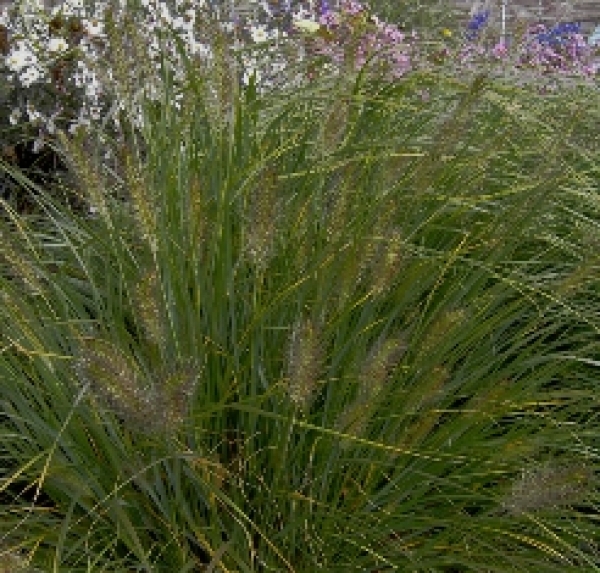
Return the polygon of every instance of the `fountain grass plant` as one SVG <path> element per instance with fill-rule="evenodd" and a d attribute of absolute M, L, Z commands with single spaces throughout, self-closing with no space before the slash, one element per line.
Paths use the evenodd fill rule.
<path fill-rule="evenodd" d="M 22 569 L 62 572 L 339 572 L 598 571 L 598 395 L 596 390 L 599 322 L 597 159 L 575 133 L 582 109 L 599 110 L 596 93 L 540 97 L 478 78 L 465 84 L 443 74 L 416 73 L 391 84 L 360 73 L 320 79 L 291 93 L 259 95 L 252 85 L 241 90 L 225 57 L 209 80 L 188 60 L 183 99 L 176 105 L 166 82 L 162 102 L 145 105 L 143 129 L 127 131 L 127 112 L 123 112 L 124 139 L 113 142 L 118 164 L 111 170 L 95 147 L 96 132 L 80 130 L 74 139 L 63 137 L 60 150 L 78 178 L 76 189 L 92 214 L 68 208 L 29 182 L 39 213 L 20 215 L 3 202 L 0 361 L 0 555 Z M 124 53 L 120 74 L 136 69 Z"/>

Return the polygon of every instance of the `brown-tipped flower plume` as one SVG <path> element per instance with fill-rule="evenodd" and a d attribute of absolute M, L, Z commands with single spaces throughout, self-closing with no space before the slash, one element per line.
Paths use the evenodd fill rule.
<path fill-rule="evenodd" d="M 144 275 L 136 287 L 133 296 L 138 319 L 148 340 L 159 345 L 164 341 L 163 313 L 161 312 L 159 284 L 156 273 L 152 271 Z"/>
<path fill-rule="evenodd" d="M 148 184 L 144 179 L 130 152 L 124 144 L 120 150 L 121 157 L 124 163 L 127 184 L 129 194 L 133 207 L 137 223 L 142 236 L 147 242 L 154 253 L 158 248 L 157 225 L 157 207 L 154 203 L 151 191 Z"/>
<path fill-rule="evenodd" d="M 546 463 L 525 469 L 513 485 L 511 490 L 502 503 L 503 509 L 511 514 L 515 515 L 568 506 L 581 501 L 592 488 L 594 480 L 594 473 L 583 465 L 562 466 L 552 463 Z"/>
<path fill-rule="evenodd" d="M 458 308 L 459 309 L 448 310 L 442 313 L 440 317 L 433 322 L 426 333 L 420 348 L 419 355 L 419 359 L 427 359 L 429 354 L 437 348 L 440 344 L 444 343 L 446 338 L 450 336 L 454 330 L 464 323 L 467 317 L 467 313 L 464 309 Z"/>
<path fill-rule="evenodd" d="M 377 262 L 372 270 L 373 276 L 372 291 L 375 296 L 379 296 L 385 294 L 392 287 L 401 268 L 403 261 L 403 245 L 401 233 L 398 229 L 392 229 L 386 236 L 379 255 Z"/>
<path fill-rule="evenodd" d="M 252 191 L 248 199 L 247 220 L 245 231 L 245 238 L 244 249 L 255 266 L 262 269 L 266 266 L 273 252 L 274 241 L 277 228 L 276 224 L 277 214 L 277 177 L 274 171 L 268 170 L 260 182 L 260 188 Z"/>
<path fill-rule="evenodd" d="M 289 396 L 293 403 L 305 411 L 309 408 L 316 393 L 319 377 L 322 371 L 323 363 L 323 352 L 321 344 L 319 328 L 312 319 L 304 319 L 297 322 L 293 328 L 290 340 L 288 354 L 288 388 Z"/>
<path fill-rule="evenodd" d="M 369 354 L 362 369 L 359 379 L 359 391 L 362 396 L 371 398 L 379 396 L 389 378 L 390 374 L 402 358 L 406 350 L 406 346 L 403 340 L 396 338 L 391 338 L 375 344 Z"/>
<path fill-rule="evenodd" d="M 343 165 L 332 172 L 325 198 L 325 205 L 326 229 L 328 242 L 335 244 L 342 244 L 348 241 L 348 229 L 356 212 L 360 209 L 359 204 L 359 193 L 356 189 L 356 180 L 360 175 L 356 167 L 351 165 Z"/>
<path fill-rule="evenodd" d="M 24 252 L 23 246 L 17 245 L 12 234 L 5 234 L 0 229 L 0 241 L 2 245 L 0 252 L 0 274 L 6 272 L 11 279 L 16 279 L 30 294 L 37 295 L 43 293 L 43 288 L 40 273 L 33 262 L 30 257 L 29 249 Z M 35 257 L 35 251 L 31 254 Z"/>
<path fill-rule="evenodd" d="M 60 142 L 67 154 L 67 159 L 71 164 L 82 188 L 84 197 L 88 204 L 90 209 L 95 209 L 107 224 L 110 225 L 110 219 L 104 182 L 98 167 L 94 165 L 84 147 L 82 138 L 83 134 L 78 130 L 74 138 L 70 139 L 62 132 L 58 132 Z"/>
<path fill-rule="evenodd" d="M 374 296 L 380 296 L 388 292 L 393 285 L 402 267 L 405 263 L 406 251 L 401 230 L 394 223 L 394 219 L 397 208 L 391 201 L 383 201 L 378 210 L 378 215 L 373 226 L 371 236 L 365 239 L 365 244 L 360 257 L 359 270 L 359 279 L 363 284 L 367 284 Z"/>
<path fill-rule="evenodd" d="M 81 384 L 88 384 L 93 396 L 118 415 L 127 426 L 136 431 L 148 433 L 175 431 L 184 419 L 188 404 L 198 381 L 198 369 L 191 364 L 164 370 L 157 375 L 151 378 L 143 373 L 132 357 L 127 355 L 110 342 L 101 339 L 87 338 L 80 341 L 80 350 L 75 363 L 75 370 Z"/>
<path fill-rule="evenodd" d="M 389 379 L 392 372 L 402 358 L 406 349 L 404 342 L 396 338 L 392 338 L 376 344 L 370 352 L 360 372 L 358 381 L 359 383 L 357 397 L 341 414 L 336 421 L 336 430 L 358 437 L 363 437 L 368 423 L 381 398 L 385 386 Z M 351 445 L 351 440 L 342 440 L 342 448 Z"/>
<path fill-rule="evenodd" d="M 180 365 L 175 368 L 166 371 L 159 375 L 156 381 L 157 387 L 157 392 L 161 401 L 164 405 L 162 412 L 162 425 L 167 428 L 177 428 L 183 423 L 199 379 L 199 369 L 195 363 L 191 362 L 184 365 Z"/>
<path fill-rule="evenodd" d="M 147 420 L 152 420 L 152 402 L 151 389 L 143 387 L 140 373 L 133 360 L 108 341 L 95 338 L 87 338 L 80 341 L 80 349 L 75 365 L 77 375 L 81 384 L 88 384 L 92 394 L 103 402 L 120 417 L 134 427 L 143 427 Z"/>

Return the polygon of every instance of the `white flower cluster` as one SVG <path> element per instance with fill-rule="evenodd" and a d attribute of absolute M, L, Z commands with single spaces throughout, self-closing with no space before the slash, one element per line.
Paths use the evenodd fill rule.
<path fill-rule="evenodd" d="M 58 117 L 66 119 L 62 114 L 64 107 L 57 98 L 42 111 L 35 108 L 41 103 L 35 100 L 38 93 L 47 93 L 49 84 L 65 95 L 70 95 L 65 85 L 67 81 L 80 92 L 79 109 L 72 110 L 68 130 L 74 132 L 78 127 L 99 119 L 118 93 L 112 71 L 105 69 L 104 57 L 109 47 L 105 26 L 105 18 L 109 3 L 97 1 L 93 10 L 80 0 L 68 0 L 48 13 L 43 10 L 43 4 L 29 0 L 21 0 L 13 10 L 4 9 L 0 16 L 0 24 L 10 33 L 9 50 L 0 66 L 0 73 L 22 93 L 21 88 L 27 88 L 27 97 L 21 97 L 8 119 L 13 125 L 24 119 L 43 125 L 50 134 L 54 131 L 54 120 Z M 178 33 L 187 45 L 189 53 L 207 57 L 210 51 L 207 45 L 197 42 L 193 35 L 197 11 L 188 8 L 173 18 L 166 4 L 149 0 L 141 0 L 146 9 L 145 20 L 138 28 L 147 36 L 149 57 L 159 63 L 161 54 L 157 34 L 158 30 L 167 27 Z M 155 85 L 148 85 L 148 96 L 157 98 L 160 92 Z M 114 17 L 117 24 L 125 12 L 124 2 L 121 2 L 122 11 Z M 75 56 L 75 62 L 69 67 L 68 56 Z M 121 100 L 118 104 L 122 109 L 126 104 Z M 66 70 L 68 78 L 59 75 Z M 171 42 L 171 50 L 175 52 L 175 44 Z M 68 36 L 72 30 L 78 33 Z"/>
<path fill-rule="evenodd" d="M 57 83 L 53 78 L 67 54 L 75 47 L 65 36 L 52 31 L 51 22 L 72 18 L 78 23 L 84 34 L 78 47 L 83 58 L 95 55 L 94 39 L 103 37 L 103 31 L 98 19 L 88 18 L 81 0 L 67 0 L 62 6 L 54 8 L 50 14 L 43 11 L 43 4 L 26 0 L 16 4 L 14 11 L 5 10 L 0 18 L 0 22 L 10 31 L 10 49 L 4 60 L 4 70 L 7 80 L 28 89 L 27 96 L 18 100 L 18 107 L 12 110 L 9 120 L 14 125 L 25 116 L 30 122 L 40 126 L 40 137 L 44 130 L 49 133 L 53 133 L 55 129 L 55 121 L 61 114 L 63 107 L 59 101 L 55 101 L 45 110 L 37 109 L 36 93 L 47 91 L 49 84 Z M 99 83 L 92 72 L 82 61 L 79 65 L 84 68 L 86 85 L 86 94 L 89 99 L 87 106 L 83 106 L 79 113 L 79 118 L 72 123 L 72 130 L 80 120 L 84 124 L 90 107 L 97 106 L 100 95 Z M 83 78 L 75 76 L 75 85 L 81 86 Z M 35 141 L 35 147 L 39 148 L 43 143 L 43 137 Z"/>
<path fill-rule="evenodd" d="M 6 65 L 10 71 L 18 74 L 19 80 L 24 87 L 28 87 L 40 79 L 42 75 L 40 71 L 38 58 L 29 43 L 24 40 L 16 42 L 10 53 L 6 59 Z"/>
<path fill-rule="evenodd" d="M 108 11 L 119 27 L 125 15 L 134 17 L 137 31 L 143 34 L 148 60 L 155 65 L 151 77 L 144 77 L 138 94 L 154 100 L 161 98 L 164 66 L 172 73 L 176 84 L 184 79 L 184 65 L 177 47 L 183 45 L 185 54 L 209 65 L 214 58 L 210 40 L 203 36 L 210 8 L 204 0 L 194 0 L 192 7 L 189 0 L 140 0 L 141 8 L 133 14 L 127 10 L 127 0 L 120 0 L 117 13 L 104 1 L 96 1 L 93 8 L 80 0 L 66 0 L 49 13 L 43 11 L 43 0 L 20 0 L 12 12 L 6 10 L 0 14 L 0 22 L 10 33 L 9 52 L 0 64 L 0 74 L 20 87 L 27 88 L 27 95 L 10 114 L 10 122 L 14 124 L 25 118 L 40 127 L 40 140 L 36 147 L 43 145 L 43 132 L 53 133 L 58 120 L 68 123 L 68 130 L 73 133 L 78 127 L 103 119 L 108 110 L 127 109 L 134 112 L 139 126 L 143 123 L 140 101 L 127 101 L 121 92 L 113 70 L 107 69 L 106 56 L 110 48 L 105 24 Z M 290 53 L 283 55 L 280 43 L 290 39 L 285 31 L 259 22 L 256 17 L 245 23 L 245 29 L 231 20 L 220 22 L 221 29 L 231 41 L 232 50 L 239 55 L 240 81 L 246 85 L 253 79 L 261 91 L 285 85 L 290 87 L 305 79 L 301 77 L 284 78 L 290 63 Z M 291 34 L 301 37 L 317 32 L 320 28 L 316 13 L 305 7 L 300 6 L 288 12 L 292 20 Z M 43 109 L 35 99 L 35 89 L 50 86 L 59 94 L 70 95 L 68 87 L 78 89 L 79 109 L 68 109 L 56 98 Z M 294 54 L 292 62 L 302 61 L 303 43 L 288 42 Z M 268 2 L 262 1 L 259 7 L 268 16 L 272 15 Z M 112 113 L 110 118 L 118 128 L 117 113 Z"/>

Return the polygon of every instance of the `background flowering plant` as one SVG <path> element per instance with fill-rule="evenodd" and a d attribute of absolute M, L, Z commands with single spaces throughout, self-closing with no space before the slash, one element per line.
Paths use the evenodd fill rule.
<path fill-rule="evenodd" d="M 588 44 L 580 33 L 578 24 L 560 24 L 549 28 L 543 25 L 526 26 L 521 34 L 517 33 L 512 41 L 495 40 L 493 31 L 488 29 L 485 36 L 481 33 L 486 20 L 479 14 L 469 24 L 465 42 L 453 42 L 445 41 L 442 49 L 436 53 L 433 61 L 455 70 L 457 74 L 466 77 L 471 77 L 483 69 L 499 80 L 507 81 L 514 85 L 530 85 L 538 88 L 539 92 L 581 84 L 594 85 L 599 67 L 594 48 Z"/>
<path fill-rule="evenodd" d="M 182 54 L 190 55 L 207 71 L 214 62 L 214 34 L 221 36 L 221 57 L 225 57 L 242 85 L 255 81 L 258 89 L 290 89 L 322 72 L 337 73 L 349 64 L 356 71 L 370 58 L 397 78 L 411 68 L 410 56 L 417 35 L 406 38 L 396 27 L 380 21 L 358 2 L 343 2 L 339 13 L 322 6 L 319 10 L 303 3 L 277 11 L 265 2 L 250 19 L 218 20 L 221 15 L 202 3 L 191 6 L 180 1 L 170 6 L 161 1 L 142 1 L 134 12 L 125 13 L 123 5 L 100 2 L 89 5 L 76 0 L 68 0 L 47 14 L 38 3 L 23 0 L 3 15 L 4 58 L 0 70 L 12 88 L 4 96 L 4 124 L 12 126 L 4 140 L 33 139 L 33 152 L 37 154 L 51 138 L 58 126 L 73 134 L 78 127 L 107 122 L 119 132 L 119 111 L 130 105 L 138 110 L 132 115 L 140 128 L 140 97 L 159 100 L 164 73 L 172 75 L 173 96 L 177 102 L 183 66 Z M 135 71 L 122 69 L 119 52 L 137 52 Z M 112 33 L 118 27 L 131 32 L 123 43 L 123 35 Z M 213 99 L 220 97 L 212 87 Z M 126 84 L 128 93 L 121 92 Z"/>
<path fill-rule="evenodd" d="M 6 38 L 4 65 L 0 67 L 5 78 L 14 87 L 11 105 L 2 109 L 9 112 L 13 124 L 26 114 L 52 133 L 56 120 L 61 119 L 70 111 L 79 110 L 97 117 L 100 111 L 95 108 L 100 104 L 101 87 L 93 72 L 84 65 L 83 60 L 89 56 L 99 57 L 105 38 L 98 21 L 86 18 L 86 9 L 81 5 L 73 6 L 68 2 L 48 15 L 40 6 L 27 2 L 17 3 L 11 10 L 5 10 L 2 20 L 7 33 Z M 87 106 L 81 106 L 82 99 L 87 102 Z"/>
<path fill-rule="evenodd" d="M 289 90 L 320 74 L 336 74 L 350 70 L 357 72 L 367 63 L 370 71 L 395 80 L 414 70 L 443 65 L 454 75 L 474 75 L 483 67 L 514 82 L 532 81 L 554 84 L 557 76 L 594 78 L 598 67 L 575 24 L 561 24 L 550 29 L 532 28 L 514 45 L 481 41 L 480 33 L 489 18 L 487 13 L 476 14 L 467 26 L 467 42 L 451 42 L 448 35 L 443 43 L 429 43 L 415 31 L 407 33 L 394 24 L 380 20 L 369 7 L 354 0 L 344 0 L 333 6 L 328 3 L 261 3 L 249 14 L 238 16 L 223 14 L 203 2 L 192 5 L 180 0 L 170 4 L 156 0 L 142 0 L 133 12 L 125 13 L 124 4 L 84 3 L 80 0 L 69 0 L 47 14 L 36 1 L 22 0 L 11 10 L 5 10 L 0 20 L 0 48 L 5 57 L 0 64 L 0 74 L 6 78 L 0 121 L 11 127 L 5 136 L 6 143 L 23 137 L 22 126 L 26 127 L 27 138 L 34 138 L 33 151 L 40 151 L 59 125 L 71 133 L 79 126 L 106 121 L 119 132 L 119 113 L 126 105 L 135 107 L 138 128 L 141 121 L 139 102 L 142 96 L 158 102 L 164 72 L 173 75 L 176 102 L 182 76 L 182 54 L 189 54 L 207 71 L 214 63 L 214 34 L 222 36 L 222 52 L 241 87 L 253 82 L 259 90 Z M 119 51 L 137 51 L 137 70 L 119 70 Z M 118 27 L 133 31 L 126 42 L 117 33 L 109 37 L 108 29 Z M 130 81 L 115 82 L 117 73 L 131 76 Z M 119 85 L 129 85 L 127 95 Z M 220 97 L 212 87 L 213 98 Z"/>
<path fill-rule="evenodd" d="M 534 68 L 544 74 L 553 73 L 586 76 L 592 76 L 596 73 L 597 69 L 593 62 L 594 50 L 590 47 L 581 33 L 579 24 L 573 23 L 565 23 L 549 28 L 543 25 L 537 25 L 528 28 L 521 48 L 517 53 L 519 67 Z"/>
<path fill-rule="evenodd" d="M 489 11 L 482 11 L 474 14 L 470 20 L 467 25 L 467 30 L 466 37 L 470 42 L 478 38 L 482 30 L 486 25 L 489 19 L 490 13 Z"/>

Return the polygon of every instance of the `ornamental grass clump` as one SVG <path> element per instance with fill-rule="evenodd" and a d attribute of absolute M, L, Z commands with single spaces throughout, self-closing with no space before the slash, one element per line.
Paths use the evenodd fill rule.
<path fill-rule="evenodd" d="M 58 128 L 74 133 L 81 125 L 97 124 L 121 134 L 120 112 L 125 104 L 136 110 L 130 118 L 137 126 L 141 120 L 139 98 L 142 93 L 157 103 L 164 85 L 163 75 L 152 72 L 158 67 L 169 76 L 174 99 L 180 100 L 183 63 L 181 51 L 211 79 L 206 98 L 212 100 L 213 114 L 228 113 L 230 97 L 226 94 L 239 84 L 253 84 L 261 90 L 286 92 L 313 80 L 321 74 L 368 67 L 371 74 L 398 78 L 412 72 L 442 65 L 447 73 L 464 77 L 487 68 L 513 82 L 533 81 L 542 90 L 552 89 L 562 75 L 568 83 L 593 82 L 597 72 L 592 49 L 586 46 L 575 27 L 561 23 L 548 33 L 524 33 L 510 50 L 504 42 L 485 47 L 478 35 L 486 20 L 480 13 L 472 20 L 466 42 L 456 46 L 449 29 L 443 29 L 444 43 L 434 41 L 428 31 L 439 23 L 416 26 L 401 25 L 377 15 L 390 13 L 389 7 L 376 4 L 375 9 L 353 0 L 330 3 L 259 3 L 238 17 L 236 10 L 226 15 L 216 4 L 166 3 L 160 0 L 145 0 L 130 11 L 124 3 L 86 2 L 66 0 L 47 13 L 36 1 L 21 0 L 0 14 L 0 73 L 5 79 L 0 92 L 0 123 L 11 126 L 4 131 L 4 157 L 24 155 L 14 143 L 20 139 L 31 148 L 26 155 L 35 159 L 56 160 L 51 149 Z M 123 54 L 135 60 L 135 74 L 123 65 Z M 423 5 L 411 15 L 444 10 Z M 228 77 L 216 77 L 227 69 Z"/>
<path fill-rule="evenodd" d="M 600 296 L 596 259 L 591 252 L 598 230 L 597 157 L 586 121 L 598 115 L 598 94 L 575 91 L 545 98 L 480 77 L 473 84 L 423 70 L 392 82 L 350 69 L 318 77 L 285 98 L 234 82 L 234 61 L 223 56 L 209 78 L 184 54 L 180 78 L 164 72 L 158 99 L 143 97 L 120 110 L 121 134 L 85 129 L 57 149 L 73 171 L 73 186 L 94 211 L 70 208 L 8 166 L 39 207 L 34 213 L 18 213 L 2 200 L 1 232 L 12 237 L 11 252 L 0 263 L 0 545 L 2 554 L 23 556 L 24 564 L 39 571 L 75 572 L 188 571 L 522 571 L 597 571 L 598 465 L 597 368 Z M 123 50 L 124 68 L 134 70 L 134 51 Z"/>

